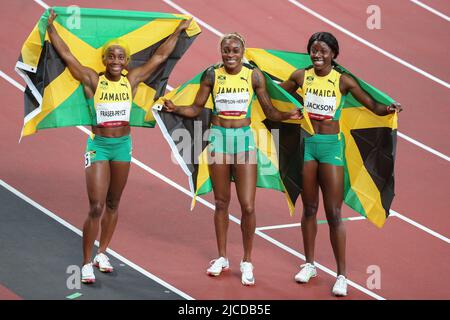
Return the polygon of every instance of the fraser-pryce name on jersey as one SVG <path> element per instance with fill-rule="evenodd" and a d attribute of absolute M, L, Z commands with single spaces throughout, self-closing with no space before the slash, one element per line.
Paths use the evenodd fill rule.
<path fill-rule="evenodd" d="M 114 117 L 125 116 L 127 115 L 127 111 L 125 110 L 110 110 L 108 111 L 104 110 L 100 110 L 99 113 L 101 116 L 106 117 Z"/>

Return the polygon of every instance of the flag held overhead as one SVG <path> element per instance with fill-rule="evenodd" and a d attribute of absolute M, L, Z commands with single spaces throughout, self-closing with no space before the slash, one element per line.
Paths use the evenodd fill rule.
<path fill-rule="evenodd" d="M 160 45 L 174 32 L 181 20 L 191 18 L 185 15 L 151 12 L 81 8 L 78 13 L 79 23 L 73 24 L 73 11 L 65 7 L 53 7 L 57 16 L 54 25 L 58 33 L 69 47 L 72 53 L 82 65 L 89 67 L 100 73 L 104 70 L 102 55 L 104 44 L 114 39 L 126 43 L 130 52 L 130 69 L 146 62 Z M 50 43 L 46 31 L 49 8 L 41 17 L 22 47 L 16 70 L 24 79 L 27 85 L 25 93 L 25 117 L 21 136 L 31 135 L 40 129 L 94 124 L 81 84 L 74 79 Z M 176 63 L 201 31 L 196 22 L 192 21 L 188 29 L 180 37 L 175 49 L 169 57 L 153 74 L 150 78 L 139 84 L 133 102 L 130 118 L 130 126 L 152 127 L 156 124 L 151 114 L 150 108 L 154 101 L 165 92 L 168 78 Z"/>

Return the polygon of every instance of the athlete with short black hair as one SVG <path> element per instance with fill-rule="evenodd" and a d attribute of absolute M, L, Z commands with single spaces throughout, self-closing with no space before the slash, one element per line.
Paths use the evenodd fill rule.
<path fill-rule="evenodd" d="M 311 36 L 308 42 L 307 49 L 312 61 L 312 66 L 294 71 L 280 86 L 295 96 L 297 90 L 301 88 L 301 98 L 310 118 L 316 135 L 305 138 L 305 147 L 303 171 L 303 190 L 301 194 L 303 205 L 303 212 L 301 224 L 306 261 L 299 273 L 294 277 L 297 282 L 305 283 L 317 275 L 314 263 L 314 253 L 315 239 L 317 232 L 317 222 L 316 218 L 319 202 L 319 186 L 322 191 L 325 211 L 330 231 L 330 238 L 337 265 L 337 280 L 332 291 L 337 296 L 347 296 L 346 266 L 345 261 L 346 235 L 345 228 L 341 218 L 341 211 L 344 189 L 344 164 L 343 141 L 339 125 L 339 120 L 346 95 L 350 93 L 363 105 L 375 114 L 382 116 L 395 112 L 399 112 L 403 110 L 400 104 L 394 103 L 388 106 L 377 103 L 373 98 L 364 91 L 353 77 L 339 69 L 334 61 L 339 53 L 339 43 L 331 33 L 325 32 L 317 32 Z"/>

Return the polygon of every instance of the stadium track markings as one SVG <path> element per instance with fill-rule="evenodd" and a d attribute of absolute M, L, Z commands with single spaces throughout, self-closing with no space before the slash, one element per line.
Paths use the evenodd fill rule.
<path fill-rule="evenodd" d="M 450 22 L 450 17 L 439 11 L 425 4 L 420 1 L 416 0 L 410 0 L 410 1 L 419 6 L 440 17 L 444 19 L 448 22 Z"/>
<path fill-rule="evenodd" d="M 352 38 L 376 51 L 389 58 L 418 73 L 447 88 L 450 89 L 450 84 L 443 80 L 419 68 L 389 52 L 379 47 L 357 35 L 336 23 L 321 15 L 315 11 L 309 8 L 295 0 L 287 0 L 293 5 L 310 14 L 327 24 L 344 33 Z"/>
<path fill-rule="evenodd" d="M 170 0 L 161 0 L 183 14 L 189 15 L 195 18 L 198 24 L 210 31 L 217 36 L 221 37 L 225 35 L 218 30 L 191 13 Z M 415 145 L 449 162 L 450 162 L 450 157 L 424 144 L 412 138 L 407 135 L 397 131 L 398 136 Z M 450 89 L 450 84 L 449 87 Z"/>
<path fill-rule="evenodd" d="M 194 195 L 188 190 L 150 167 L 133 157 L 132 158 L 131 162 L 161 180 L 190 197 Z M 289 247 L 277 240 L 258 230 L 254 233 L 272 244 L 293 255 L 305 261 L 307 260 L 304 255 Z M 348 279 L 348 284 L 358 290 L 378 300 L 386 300 L 383 297 Z M 10 77 L 5 77 L 6 74 L 0 70 L 0 76 L 2 77 L 14 86 L 23 92 L 25 89 L 22 85 Z M 316 262 L 315 264 L 317 268 L 334 277 L 338 275 L 330 269 Z M 197 196 L 197 201 L 209 208 L 215 211 L 215 206 L 209 202 Z M 91 131 L 82 126 L 77 126 L 77 128 L 85 133 L 85 134 L 90 135 Z M 231 214 L 229 216 L 230 220 L 240 225 L 240 220 Z M 146 270 L 141 268 L 142 272 Z M 75 228 L 78 232 L 82 232 Z M 60 218 L 55 215 L 55 217 Z"/>
<path fill-rule="evenodd" d="M 0 179 L 0 185 L 24 201 L 31 205 L 62 225 L 75 233 L 80 236 L 82 236 L 82 231 L 38 203 L 21 192 L 4 181 Z M 126 264 L 140 273 L 177 294 L 184 298 L 188 300 L 195 300 L 191 296 L 180 290 L 156 276 L 146 270 L 113 250 L 108 248 L 106 252 Z M 98 246 L 99 242 L 95 240 L 95 245 Z"/>

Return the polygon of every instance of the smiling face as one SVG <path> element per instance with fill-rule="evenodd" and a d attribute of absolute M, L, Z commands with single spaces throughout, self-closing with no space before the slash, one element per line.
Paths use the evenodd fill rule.
<path fill-rule="evenodd" d="M 321 41 L 314 41 L 311 47 L 309 52 L 316 74 L 326 74 L 330 72 L 332 67 L 332 62 L 335 56 L 335 54 L 329 46 L 325 42 Z"/>
<path fill-rule="evenodd" d="M 128 60 L 125 49 L 119 46 L 113 45 L 107 49 L 103 58 L 103 62 L 106 67 L 106 74 L 111 76 L 115 80 L 121 76 L 122 70 L 128 65 Z"/>
<path fill-rule="evenodd" d="M 224 40 L 221 44 L 221 53 L 224 66 L 227 72 L 231 73 L 239 72 L 242 66 L 242 61 L 244 53 L 244 49 L 243 45 L 240 40 L 234 38 L 230 38 Z"/>

